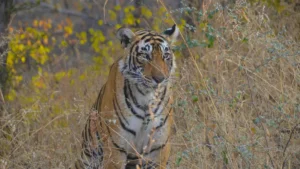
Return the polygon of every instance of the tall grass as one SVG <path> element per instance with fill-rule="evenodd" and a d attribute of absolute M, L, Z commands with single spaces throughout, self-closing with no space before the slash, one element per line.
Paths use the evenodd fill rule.
<path fill-rule="evenodd" d="M 253 6 L 243 1 L 238 1 L 234 6 L 224 7 L 218 3 L 208 3 L 203 10 L 184 8 L 172 11 L 170 15 L 176 21 L 182 12 L 188 11 L 201 16 L 199 20 L 195 17 L 196 28 L 192 25 L 187 26 L 185 30 L 195 30 L 188 33 L 182 32 L 182 36 L 175 48 L 178 66 L 176 82 L 174 88 L 175 101 L 174 105 L 175 113 L 174 133 L 171 139 L 173 153 L 170 158 L 170 168 L 261 168 L 300 168 L 300 47 L 284 28 L 276 32 L 272 29 L 270 21 L 262 6 Z M 6 102 L 7 115 L 1 118 L 0 157 L 0 168 L 68 168 L 76 159 L 81 140 L 81 132 L 91 106 L 94 101 L 101 86 L 106 81 L 106 74 L 102 74 L 92 66 L 87 65 L 78 70 L 74 70 L 59 81 L 53 75 L 41 76 L 46 87 L 42 90 L 37 90 L 28 83 L 18 90 L 18 98 L 13 102 Z M 123 54 L 121 48 L 119 54 Z"/>

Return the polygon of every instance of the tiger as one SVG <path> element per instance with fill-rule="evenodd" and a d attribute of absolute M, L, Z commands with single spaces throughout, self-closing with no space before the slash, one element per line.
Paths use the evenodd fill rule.
<path fill-rule="evenodd" d="M 176 65 L 175 61 L 175 57 L 172 50 L 172 45 L 179 35 L 179 30 L 175 23 L 171 28 L 166 29 L 163 33 L 158 33 L 152 30 L 139 30 L 135 32 L 128 28 L 120 28 L 117 32 L 117 37 L 123 46 L 125 55 L 116 60 L 111 66 L 107 81 L 102 87 L 92 108 L 82 134 L 83 139 L 80 157 L 75 164 L 75 168 L 96 169 L 152 169 L 157 168 L 161 169 L 166 168 L 170 154 L 171 147 L 170 142 L 170 137 L 172 132 L 173 118 L 173 100 L 172 87 Z"/>

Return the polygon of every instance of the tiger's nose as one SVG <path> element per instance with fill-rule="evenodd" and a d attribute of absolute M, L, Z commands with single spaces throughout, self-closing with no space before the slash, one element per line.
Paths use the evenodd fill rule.
<path fill-rule="evenodd" d="M 165 78 L 164 76 L 154 76 L 152 77 L 155 82 L 157 83 L 161 83 Z"/>

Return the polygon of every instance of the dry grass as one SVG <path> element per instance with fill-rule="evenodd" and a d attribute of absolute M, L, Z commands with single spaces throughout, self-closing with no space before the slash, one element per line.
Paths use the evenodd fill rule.
<path fill-rule="evenodd" d="M 178 51 L 178 75 L 174 89 L 176 99 L 174 104 L 176 121 L 175 125 L 176 133 L 172 138 L 173 151 L 170 161 L 171 168 L 277 168 L 300 168 L 300 45 L 288 37 L 288 32 L 273 33 L 268 18 L 261 7 L 251 8 L 244 4 L 237 4 L 233 9 L 217 13 L 211 21 L 211 25 L 218 32 L 212 48 L 194 47 L 189 49 L 193 57 L 187 57 L 188 51 Z M 0 156 L 0 168 L 67 168 L 76 158 L 76 150 L 80 147 L 81 134 L 88 112 L 105 78 L 89 66 L 82 68 L 89 74 L 83 81 L 76 78 L 85 71 L 78 70 L 58 83 L 51 77 L 45 80 L 47 89 L 33 93 L 34 89 L 26 84 L 18 91 L 19 97 L 14 103 L 7 103 L 6 108 L 10 113 L 1 119 Z M 199 30 L 191 35 L 196 39 L 206 39 L 203 30 Z M 30 97 L 34 102 L 25 103 Z"/>

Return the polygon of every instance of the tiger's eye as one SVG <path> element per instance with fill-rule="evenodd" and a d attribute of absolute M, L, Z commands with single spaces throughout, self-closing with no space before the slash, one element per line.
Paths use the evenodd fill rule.
<path fill-rule="evenodd" d="M 167 60 L 169 60 L 171 56 L 171 54 L 167 53 L 163 55 L 163 58 Z"/>
<path fill-rule="evenodd" d="M 147 44 L 145 47 L 141 47 L 141 50 L 146 51 L 148 51 L 146 52 L 150 51 L 150 45 Z"/>

